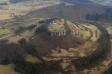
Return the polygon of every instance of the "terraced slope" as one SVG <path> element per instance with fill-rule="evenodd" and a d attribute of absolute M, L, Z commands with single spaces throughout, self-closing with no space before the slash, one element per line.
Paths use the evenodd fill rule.
<path fill-rule="evenodd" d="M 61 18 L 43 19 L 31 18 L 26 20 L 22 20 L 21 23 L 18 23 L 19 25 L 14 25 L 14 21 L 8 25 L 4 26 L 10 28 L 13 35 L 8 37 L 9 38 L 3 38 L 0 42 L 0 51 L 3 51 L 0 55 L 0 64 L 2 64 L 6 69 L 8 65 L 8 70 L 14 71 L 11 69 L 15 69 L 16 73 L 25 74 L 56 74 L 60 73 L 63 74 L 67 73 L 72 74 L 78 74 L 82 73 L 87 74 L 87 73 L 94 74 L 101 74 L 105 71 L 110 67 L 112 62 L 111 57 L 111 52 L 110 45 L 111 47 L 110 38 L 108 32 L 106 31 L 104 27 L 98 26 L 100 25 L 94 23 L 72 22 L 68 20 Z M 10 70 L 9 65 L 9 64 L 13 64 L 13 68 L 12 65 Z M 18 33 L 17 34 L 18 29 L 22 31 Z M 25 25 L 20 25 L 22 24 L 24 24 Z"/>

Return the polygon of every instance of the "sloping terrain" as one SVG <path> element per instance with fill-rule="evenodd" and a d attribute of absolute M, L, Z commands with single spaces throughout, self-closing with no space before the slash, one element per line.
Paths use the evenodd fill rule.
<path fill-rule="evenodd" d="M 109 19 L 103 19 L 103 21 L 98 22 L 94 22 L 86 21 L 85 16 L 87 14 L 96 14 L 94 13 L 104 14 L 104 13 L 106 9 L 107 11 L 108 7 L 97 5 L 80 5 L 78 4 L 74 5 L 58 4 L 60 5 L 55 5 L 47 7 L 40 9 L 33 10 L 33 11 L 23 16 L 13 18 L 13 19 L 0 22 L 0 27 L 1 25 L 0 31 L 3 36 L 0 36 L 0 74 L 5 74 L 8 72 L 12 74 L 64 74 L 102 74 L 106 72 L 108 74 L 106 70 L 110 69 L 108 70 L 110 71 L 112 64 L 112 53 L 111 48 L 112 44 L 111 43 L 112 39 L 111 34 L 111 26 L 106 26 L 101 23 L 102 22 L 108 21 L 110 25 L 110 22 L 112 22 L 107 20 Z M 110 11 L 111 7 L 109 10 Z M 59 19 L 62 18 L 61 20 Z"/>
<path fill-rule="evenodd" d="M 110 0 L 89 0 L 91 1 L 95 3 L 96 3 L 107 6 L 112 6 L 111 2 L 112 4 L 112 1 Z"/>
<path fill-rule="evenodd" d="M 36 0 L 37 1 L 33 0 L 17 0 L 17 3 L 15 0 L 11 0 L 11 2 L 7 1 L 1 1 L 1 3 L 4 3 L 0 5 L 0 13 L 1 11 L 0 16 L 0 20 L 7 20 L 8 19 L 9 20 L 10 19 L 24 15 L 32 11 L 36 10 L 50 6 L 56 5 L 61 3 L 60 2 L 59 0 L 48 0 L 44 1 L 38 0 L 40 1 Z M 12 2 L 14 3 L 11 3 Z"/>
<path fill-rule="evenodd" d="M 66 6 L 66 4 L 59 4 L 61 5 L 57 5 L 48 7 L 38 10 L 36 10 L 26 15 L 28 16 L 25 18 L 37 17 L 41 17 L 48 18 L 55 17 L 53 18 L 58 17 L 63 17 L 67 19 L 76 20 L 84 20 L 82 21 L 87 20 L 89 19 L 86 19 L 86 16 L 89 14 L 94 14 L 92 15 L 96 14 L 100 14 L 98 15 L 105 13 L 108 8 L 108 7 L 97 5 L 77 5 L 71 6 L 73 5 Z M 102 22 L 104 21 L 107 22 L 105 21 L 112 22 L 108 20 L 109 19 L 104 18 L 99 22 Z M 95 19 L 91 20 L 94 21 L 94 20 Z M 108 14 L 107 12 L 106 14 Z M 111 11 L 111 8 L 110 9 Z"/>
<path fill-rule="evenodd" d="M 16 28 L 11 31 L 15 33 L 13 35 L 7 38 L 5 38 L 3 39 L 7 41 L 0 41 L 1 42 L 0 45 L 1 45 L 0 49 L 2 53 L 0 54 L 1 60 L 1 64 L 8 64 L 13 63 L 15 71 L 19 72 L 21 74 L 32 74 L 33 71 L 33 74 L 51 74 L 60 73 L 64 74 L 68 72 L 71 74 L 76 74 L 83 73 L 87 74 L 87 72 L 90 72 L 90 74 L 94 74 L 94 73 L 98 74 L 102 74 L 109 66 L 108 66 L 111 62 L 110 51 L 110 40 L 109 36 L 107 32 L 103 27 L 96 25 L 88 23 L 75 22 L 73 23 L 69 21 L 66 23 L 69 30 L 71 30 L 71 33 L 69 33 L 65 34 L 63 31 L 64 29 L 58 24 L 63 24 L 63 20 L 62 18 L 61 23 L 57 19 L 56 21 L 52 19 L 51 23 L 46 23 L 44 17 L 43 20 L 39 21 L 39 19 L 33 20 L 33 22 L 35 26 L 32 26 L 32 24 L 27 24 L 27 22 L 32 22 L 32 20 L 30 20 L 25 23 L 26 18 L 22 21 L 24 22 L 20 21 L 20 22 L 24 23 L 24 27 L 22 24 L 21 27 L 23 27 L 19 29 L 22 31 L 22 30 L 25 32 L 20 32 L 19 34 L 14 31 L 16 31 L 15 29 L 18 29 L 20 25 L 16 25 Z M 13 22 L 12 25 L 8 25 L 9 28 L 13 28 L 14 26 Z M 39 30 L 39 31 L 35 33 L 35 31 L 39 29 L 42 25 L 43 27 Z M 82 40 L 78 39 L 79 38 L 80 34 L 82 34 L 81 37 Z M 83 43 L 83 38 L 87 37 L 87 38 Z M 55 35 L 53 35 L 49 33 L 53 33 Z M 56 26 L 51 26 L 53 24 Z M 32 18 L 28 18 L 27 20 L 30 19 Z M 41 29 L 44 28 L 44 31 Z M 45 25 L 43 26 L 43 25 L 45 22 Z M 58 33 L 62 33 L 61 35 Z M 79 43 L 81 40 L 81 44 Z M 50 20 L 49 18 L 47 21 Z M 100 31 L 101 33 L 97 32 Z M 40 24 L 41 24 L 40 27 L 39 24 Z M 49 24 L 51 24 L 50 27 Z M 56 28 L 57 26 L 58 28 L 58 29 Z M 72 68 L 72 72 L 71 70 Z"/>

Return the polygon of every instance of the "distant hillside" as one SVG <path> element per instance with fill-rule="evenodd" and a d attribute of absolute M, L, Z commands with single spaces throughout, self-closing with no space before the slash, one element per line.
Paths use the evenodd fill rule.
<path fill-rule="evenodd" d="M 38 2 L 51 1 L 59 1 L 57 0 L 10 0 L 11 3 L 16 3 L 29 1 L 30 2 L 34 2 L 32 1 Z"/>
<path fill-rule="evenodd" d="M 59 1 L 69 2 L 67 3 L 71 3 L 74 4 L 72 3 L 79 4 L 87 4 L 85 5 L 92 4 L 98 4 L 106 6 L 112 6 L 112 0 L 61 0 Z M 32 3 L 33 1 L 38 2 L 51 1 L 56 1 L 54 2 L 58 1 L 60 0 L 58 0 L 0 0 L 0 3 L 8 3 L 6 2 L 15 3 L 24 2 L 28 3 L 25 1 L 29 1 L 29 3 Z"/>
<path fill-rule="evenodd" d="M 72 3 L 85 4 L 89 4 L 93 3 L 94 4 L 98 4 L 106 6 L 112 6 L 112 0 L 62 0 L 64 1 Z"/>
<path fill-rule="evenodd" d="M 100 14 L 104 14 L 107 10 L 108 12 L 107 8 L 108 9 L 107 7 L 98 5 L 77 5 L 71 6 L 73 5 L 68 6 L 60 4 L 61 5 L 57 5 L 44 8 L 37 10 L 34 11 L 29 13 L 30 14 L 28 14 L 23 17 L 27 19 L 28 18 L 36 17 L 49 18 L 53 18 L 54 16 L 54 18 L 58 17 L 62 17 L 67 19 L 76 20 L 86 20 L 86 15 L 89 14 L 96 14 L 94 13 Z M 110 21 L 111 23 L 111 21 L 105 18 L 104 18 L 100 20 L 106 21 Z"/>
<path fill-rule="evenodd" d="M 89 0 L 91 1 L 95 3 L 96 3 L 107 6 L 112 6 L 112 0 Z"/>
<path fill-rule="evenodd" d="M 88 0 L 64 0 L 62 1 L 72 3 L 79 4 L 91 4 L 92 2 Z"/>
<path fill-rule="evenodd" d="M 16 3 L 24 1 L 30 1 L 28 0 L 10 0 L 11 3 Z"/>

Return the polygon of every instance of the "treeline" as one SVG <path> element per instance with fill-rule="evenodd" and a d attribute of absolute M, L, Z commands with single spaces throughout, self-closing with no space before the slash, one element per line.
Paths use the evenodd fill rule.
<path fill-rule="evenodd" d="M 112 74 L 112 65 L 108 70 L 103 73 L 104 74 Z"/>
<path fill-rule="evenodd" d="M 45 61 L 42 57 L 41 59 L 41 56 L 39 56 L 37 51 L 36 50 L 35 46 L 29 42 L 25 39 L 24 38 L 20 40 L 19 43 L 22 48 L 28 53 L 26 54 L 30 54 L 36 57 L 40 60 L 42 61 L 40 62 L 38 62 L 34 64 L 35 63 L 28 62 L 23 58 L 25 57 L 21 57 L 19 56 L 14 59 L 13 59 L 11 63 L 15 64 L 14 65 L 14 67 L 15 71 L 16 71 L 22 74 L 52 74 L 57 73 L 55 74 L 62 73 L 64 72 L 61 66 L 60 67 L 60 62 L 62 61 L 54 61 L 50 62 L 49 60 L 49 62 Z M 7 64 L 7 63 L 4 59 L 5 64 Z"/>
<path fill-rule="evenodd" d="M 89 13 L 85 15 L 85 19 L 89 20 L 98 21 L 102 21 L 102 20 L 104 21 L 108 21 L 112 20 L 112 9 L 110 8 L 106 8 L 104 12 L 102 13 L 103 12 L 99 13 L 95 13 L 91 14 Z"/>

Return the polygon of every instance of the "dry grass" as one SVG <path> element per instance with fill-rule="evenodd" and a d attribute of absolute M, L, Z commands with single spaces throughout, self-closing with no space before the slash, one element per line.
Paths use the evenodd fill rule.
<path fill-rule="evenodd" d="M 88 39 L 91 36 L 91 33 L 92 33 L 92 37 L 89 39 L 94 42 L 98 40 L 100 35 L 100 32 L 97 27 L 93 25 L 84 25 L 85 27 L 88 28 L 90 31 L 84 30 L 84 29 L 80 31 L 84 39 Z M 91 32 L 90 31 L 91 31 Z M 96 33 L 97 32 L 97 33 Z M 96 34 L 97 34 L 97 35 Z"/>
<path fill-rule="evenodd" d="M 106 29 L 111 36 L 112 34 L 112 26 L 108 26 Z"/>
<path fill-rule="evenodd" d="M 15 73 L 13 66 L 14 65 L 0 65 L 0 74 L 20 74 L 16 72 Z"/>
<path fill-rule="evenodd" d="M 7 34 L 10 32 L 9 29 L 0 28 L 0 36 Z"/>
<path fill-rule="evenodd" d="M 25 4 L 12 4 L 4 6 L 4 9 L 0 9 L 0 20 L 4 20 L 13 18 L 12 14 L 13 12 L 15 16 L 24 15 L 32 11 L 43 8 L 49 6 L 60 4 L 56 2 L 53 2 L 49 3 L 51 2 L 41 3 L 41 4 L 37 2 L 38 3 L 34 2 L 36 3 L 31 2 L 33 3 Z M 53 0 L 51 0 L 51 1 L 52 1 Z"/>
<path fill-rule="evenodd" d="M 8 9 L 0 10 L 0 20 L 10 19 L 13 18 L 12 14 L 14 13 L 16 16 L 25 14 L 28 10 L 31 10 L 27 7 L 15 6 L 11 6 L 10 9 L 6 8 Z"/>
<path fill-rule="evenodd" d="M 25 60 L 28 62 L 33 63 L 37 63 L 41 61 L 35 56 L 29 55 L 29 54 L 25 56 Z"/>

